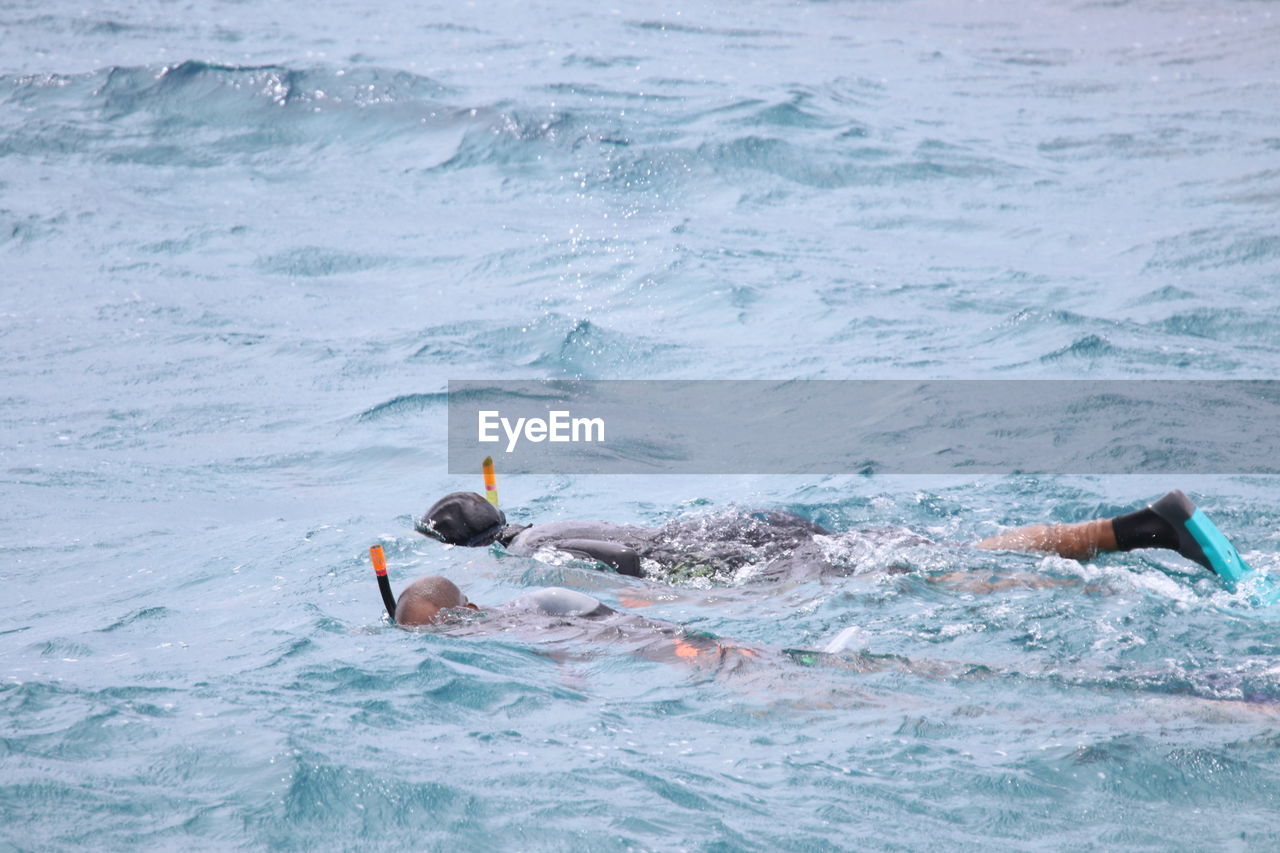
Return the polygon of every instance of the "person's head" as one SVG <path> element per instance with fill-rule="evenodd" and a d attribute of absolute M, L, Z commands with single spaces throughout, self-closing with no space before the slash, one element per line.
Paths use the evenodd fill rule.
<path fill-rule="evenodd" d="M 435 503 L 414 526 L 419 533 L 449 544 L 471 547 L 487 546 L 495 540 L 507 522 L 503 512 L 480 495 L 472 492 L 456 492 L 445 496 Z"/>
<path fill-rule="evenodd" d="M 395 615 L 397 624 L 408 626 L 428 625 L 436 621 L 441 611 L 453 608 L 462 608 L 479 609 L 476 605 L 470 602 L 457 586 L 443 576 L 426 576 L 415 581 L 403 590 L 397 603 Z"/>

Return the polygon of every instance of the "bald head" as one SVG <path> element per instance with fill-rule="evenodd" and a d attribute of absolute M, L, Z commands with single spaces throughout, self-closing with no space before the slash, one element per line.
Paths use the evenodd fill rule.
<path fill-rule="evenodd" d="M 401 625 L 411 626 L 431 624 L 436 621 L 439 612 L 450 608 L 465 607 L 476 609 L 456 585 L 442 576 L 427 576 L 417 580 L 404 589 L 399 598 L 396 609 L 396 622 Z"/>

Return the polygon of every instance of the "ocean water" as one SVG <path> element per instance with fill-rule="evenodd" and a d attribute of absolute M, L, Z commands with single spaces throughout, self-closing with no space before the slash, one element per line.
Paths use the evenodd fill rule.
<path fill-rule="evenodd" d="M 411 523 L 440 494 L 481 484 L 446 470 L 445 390 L 448 379 L 1274 378 L 1280 365 L 1280 9 L 1270 2 L 885 2 L 284 4 L 139 2 L 120 9 L 27 0 L 0 8 L 0 808 L 0 848 L 576 850 L 1272 849 L 1280 845 L 1280 622 L 1177 556 L 1145 551 L 1078 563 L 1043 556 L 976 552 L 962 544 L 1017 524 L 1114 515 L 1180 486 L 1198 499 L 1256 567 L 1279 574 L 1276 481 L 1267 477 L 507 477 L 498 484 L 513 522 L 583 517 L 642 523 L 756 506 L 783 507 L 841 531 L 903 526 L 941 544 L 868 546 L 853 533 L 830 540 L 851 574 L 792 583 L 669 584 L 425 541 Z M 552 584 L 761 650 L 732 666 L 649 661 L 630 642 L 584 628 L 492 623 L 414 635 L 386 623 L 366 555 L 375 541 L 386 549 L 397 590 L 418 574 L 444 573 L 488 605 Z M 821 648 L 849 629 L 845 651 L 824 658 L 782 652 Z"/>

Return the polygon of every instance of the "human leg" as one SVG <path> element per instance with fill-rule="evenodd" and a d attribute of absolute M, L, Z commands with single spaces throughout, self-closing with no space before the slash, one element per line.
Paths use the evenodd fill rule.
<path fill-rule="evenodd" d="M 1023 527 L 987 538 L 977 543 L 976 547 L 989 550 L 1015 550 L 1054 553 L 1068 559 L 1087 560 L 1102 552 L 1121 550 L 1118 545 L 1112 519 L 1096 519 L 1090 521 L 1071 524 L 1045 525 L 1041 524 Z"/>
<path fill-rule="evenodd" d="M 976 547 L 992 550 L 1019 550 L 1055 553 L 1069 559 L 1089 559 L 1100 553 L 1150 548 L 1174 550 L 1208 568 L 1212 568 L 1204 553 L 1185 529 L 1185 521 L 1195 510 L 1194 504 L 1180 491 L 1174 490 L 1151 505 L 1140 510 L 1107 519 L 1099 519 L 1071 524 L 1047 525 L 1033 525 L 1006 532 L 980 541 Z"/>

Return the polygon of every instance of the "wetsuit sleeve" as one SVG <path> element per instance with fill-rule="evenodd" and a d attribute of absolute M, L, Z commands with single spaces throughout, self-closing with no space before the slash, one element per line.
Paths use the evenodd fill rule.
<path fill-rule="evenodd" d="M 635 577 L 642 576 L 639 556 L 634 550 L 612 542 L 586 539 L 569 539 L 556 542 L 550 546 L 556 550 L 566 552 L 575 556 L 598 561 L 611 567 L 620 574 Z"/>

